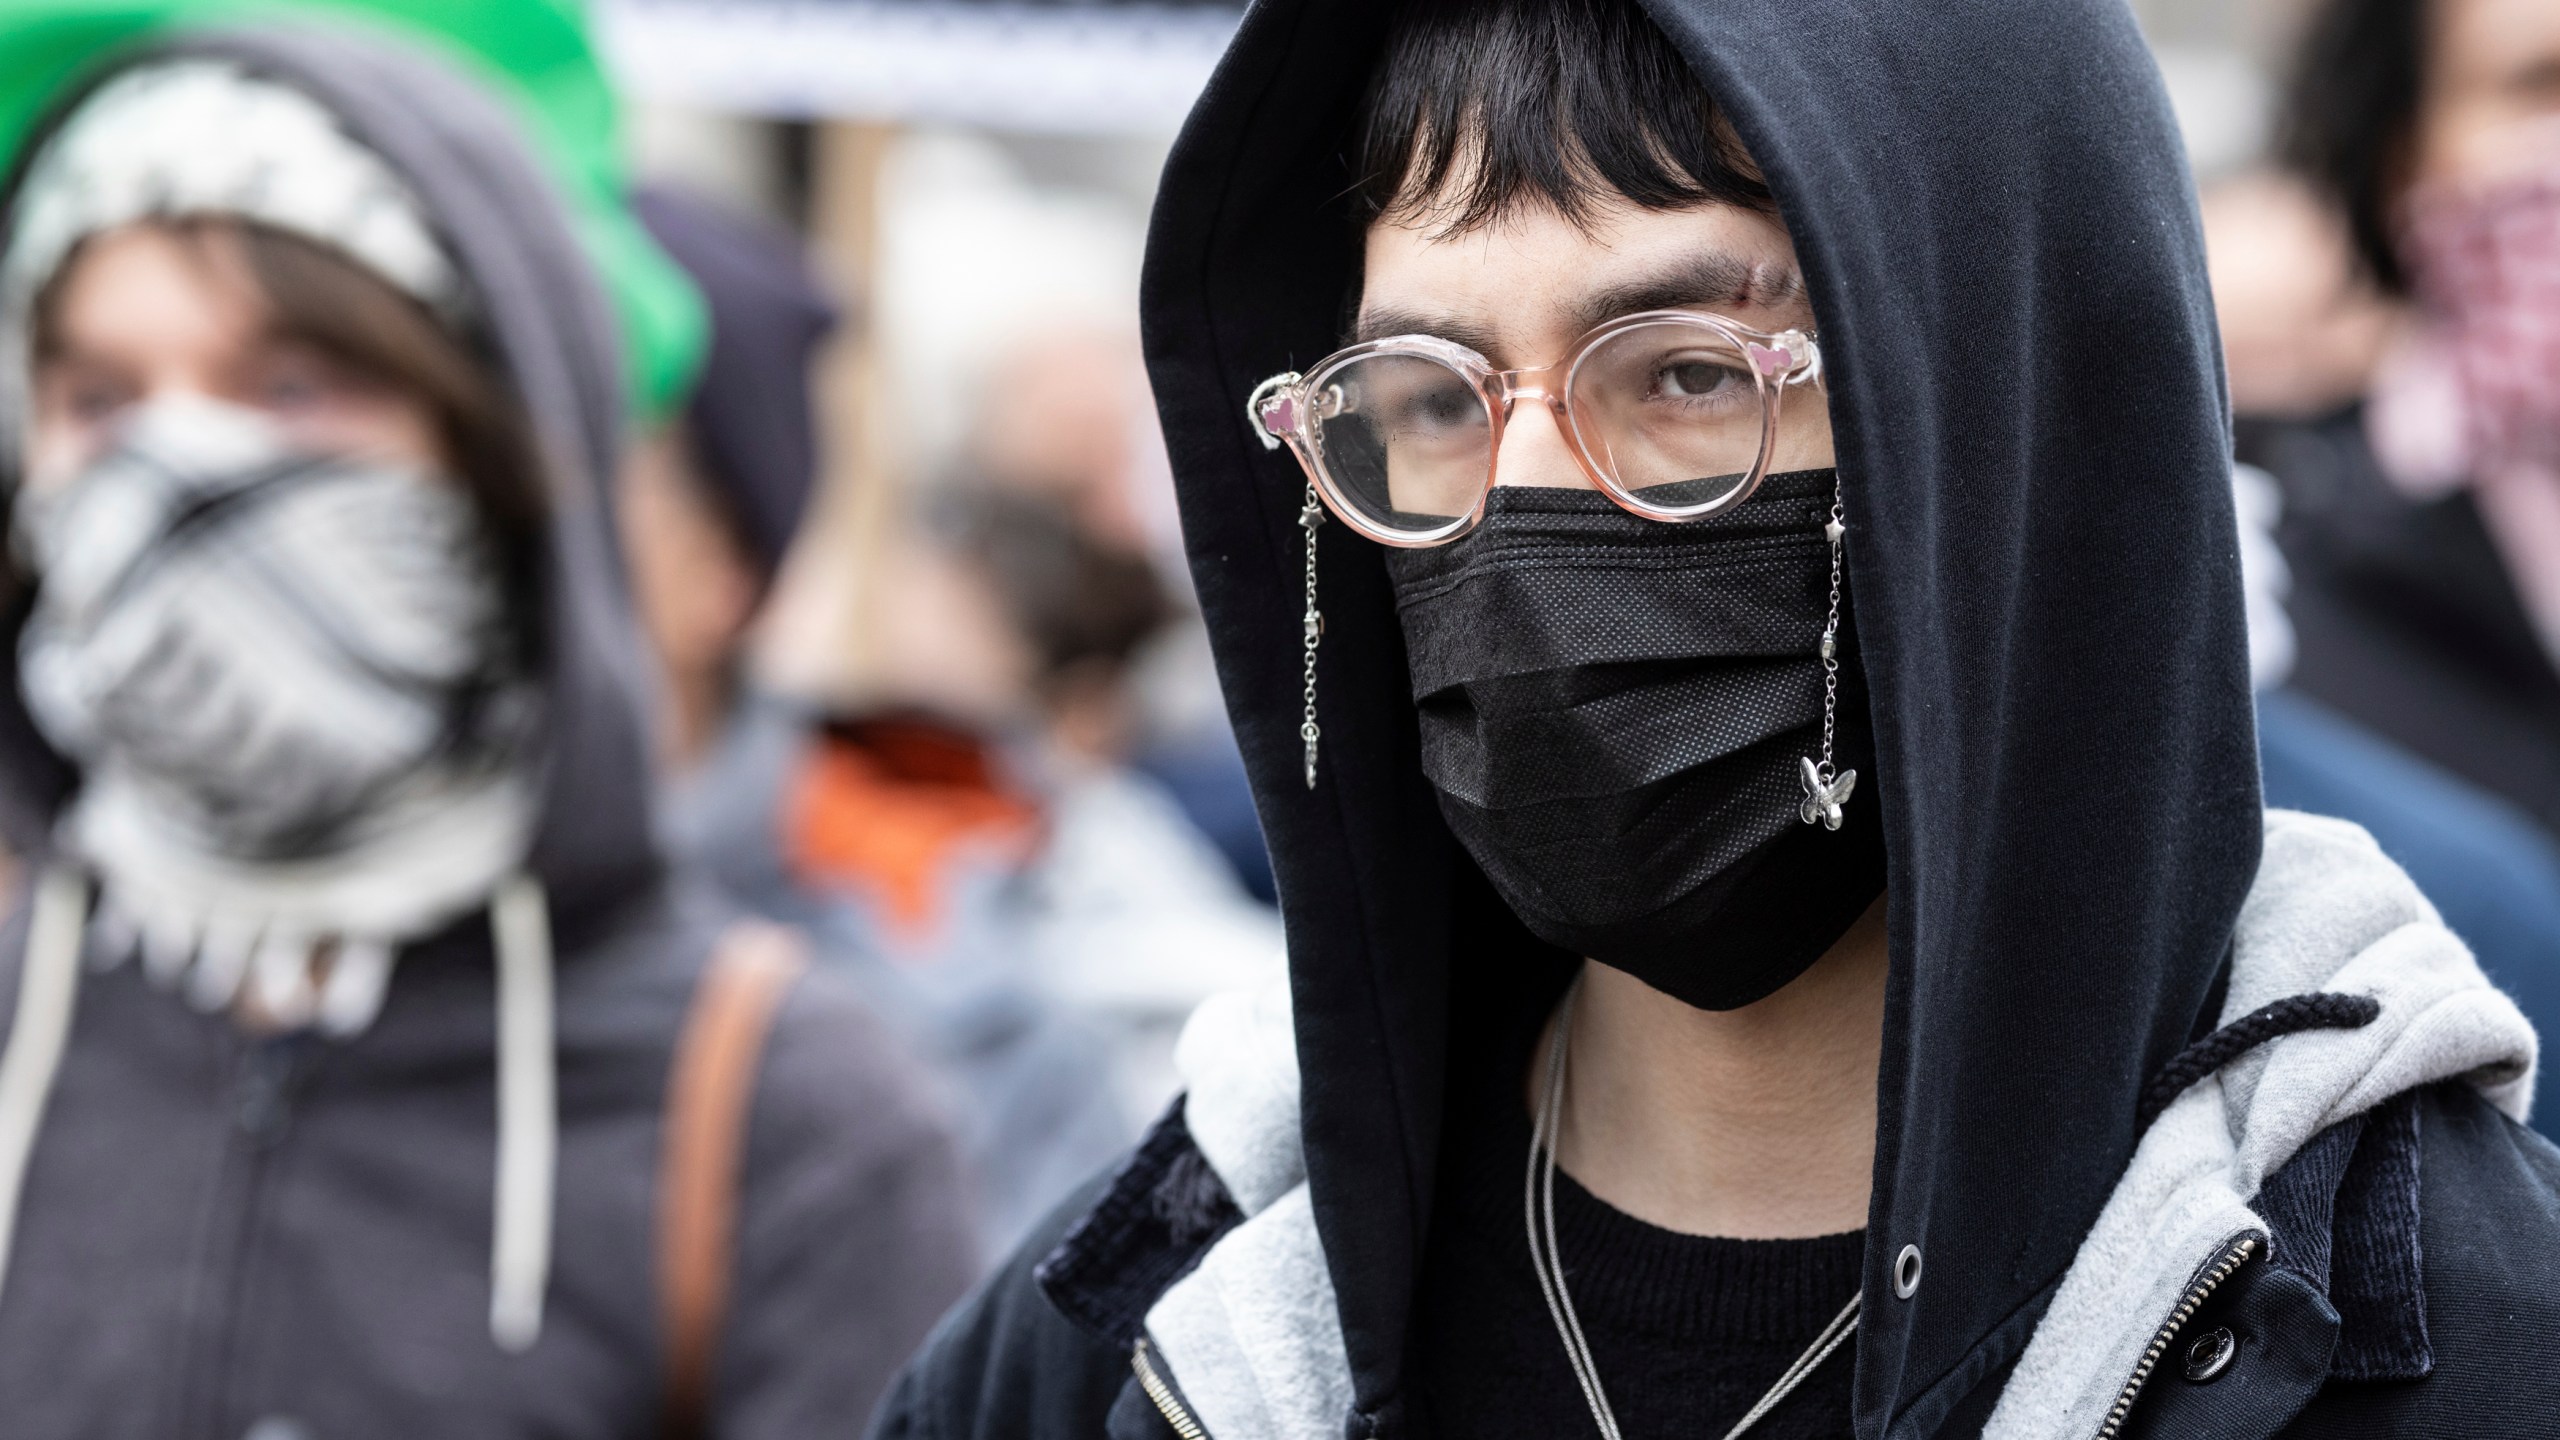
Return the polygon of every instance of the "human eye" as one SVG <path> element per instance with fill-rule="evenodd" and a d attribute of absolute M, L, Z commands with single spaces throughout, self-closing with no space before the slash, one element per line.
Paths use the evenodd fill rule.
<path fill-rule="evenodd" d="M 1663 356 L 1653 368 L 1650 389 L 1655 398 L 1676 402 L 1705 403 L 1733 403 L 1754 390 L 1750 378 L 1737 362 L 1723 357 L 1693 354 Z"/>
<path fill-rule="evenodd" d="M 131 387 L 110 380 L 90 379 L 65 386 L 59 393 L 64 411 L 71 419 L 87 423 L 101 422 L 112 418 L 133 404 L 136 397 Z"/>
<path fill-rule="evenodd" d="M 1318 399 L 1315 410 L 1320 418 L 1355 417 L 1401 444 L 1426 444 L 1471 437 L 1484 429 L 1485 415 L 1477 394 L 1462 378 L 1435 365 L 1402 357 L 1373 357 L 1350 366 Z"/>
<path fill-rule="evenodd" d="M 284 346 L 256 358 L 242 373 L 239 398 L 261 409 L 288 418 L 325 411 L 361 388 L 344 368 L 327 357 L 300 346 Z"/>
<path fill-rule="evenodd" d="M 43 365 L 36 376 L 35 389 L 41 405 L 49 414 L 74 423 L 97 424 L 112 419 L 139 399 L 138 387 L 128 378 L 106 367 L 77 363 L 60 363 Z"/>
<path fill-rule="evenodd" d="M 2516 99 L 2538 109 L 2560 108 L 2560 54 L 2534 57 L 2511 74 L 2503 87 Z"/>
<path fill-rule="evenodd" d="M 1398 429 L 1426 435 L 1477 428 L 1482 420 L 1481 408 L 1469 392 L 1454 382 L 1414 387 L 1397 399 L 1395 419 Z"/>

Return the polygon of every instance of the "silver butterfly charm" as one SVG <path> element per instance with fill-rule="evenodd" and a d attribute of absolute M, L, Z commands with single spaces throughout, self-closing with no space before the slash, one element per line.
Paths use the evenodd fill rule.
<path fill-rule="evenodd" d="M 1801 820 L 1808 825 L 1819 823 L 1834 832 L 1843 825 L 1843 806 L 1852 795 L 1858 776 L 1854 769 L 1844 770 L 1826 784 L 1816 763 L 1812 758 L 1803 758 L 1801 780 L 1806 793 L 1800 811 Z"/>

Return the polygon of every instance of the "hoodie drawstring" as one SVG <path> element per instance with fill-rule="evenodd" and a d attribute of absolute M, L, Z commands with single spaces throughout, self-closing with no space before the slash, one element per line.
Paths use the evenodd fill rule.
<path fill-rule="evenodd" d="M 5 1280 L 27 1166 L 73 1022 L 88 901 L 88 884 L 76 870 L 52 867 L 42 875 L 34 892 L 17 1000 L 5 1052 L 0 1054 L 0 1282 Z"/>
<path fill-rule="evenodd" d="M 2283 1036 L 2319 1029 L 2356 1029 L 2372 1022 L 2380 1013 L 2380 1003 L 2371 996 L 2311 991 L 2270 1002 L 2180 1050 L 2146 1088 L 2138 1104 L 2136 1134 L 2141 1134 L 2188 1088 L 2253 1049 Z"/>
<path fill-rule="evenodd" d="M 556 1069 L 552 946 L 545 894 L 537 881 L 518 873 L 500 884 L 491 909 L 498 975 L 498 1136 L 490 1324 L 495 1343 L 512 1354 L 528 1350 L 539 1337 L 550 1261 L 557 1152 Z"/>
<path fill-rule="evenodd" d="M 490 905 L 497 970 L 497 1151 L 492 1256 L 491 1334 L 501 1349 L 521 1354 L 539 1338 L 550 1263 L 558 1143 L 552 947 L 546 898 L 539 883 L 519 873 L 502 883 Z M 77 870 L 59 866 L 43 873 L 33 895 L 19 989 L 6 1047 L 0 1054 L 0 1281 L 5 1281 L 27 1166 L 72 1027 L 89 899 L 89 884 Z M 329 1033 L 358 1030 L 380 1004 L 392 964 L 391 947 L 360 943 L 342 952 L 318 999 L 318 1022 Z"/>

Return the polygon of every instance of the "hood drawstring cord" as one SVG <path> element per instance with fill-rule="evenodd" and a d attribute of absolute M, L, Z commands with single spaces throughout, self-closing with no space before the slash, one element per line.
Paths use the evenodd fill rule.
<path fill-rule="evenodd" d="M 4 1282 L 28 1163 L 73 1023 L 89 894 L 87 882 L 76 870 L 58 866 L 43 873 L 33 895 L 18 995 L 5 1053 L 0 1053 L 0 1282 Z"/>
<path fill-rule="evenodd" d="M 553 957 L 546 898 L 539 882 L 519 873 L 501 883 L 491 907 L 497 968 L 498 1123 L 490 1328 L 497 1346 L 513 1354 L 529 1350 L 540 1335 L 551 1252 L 557 1153 L 556 1072 Z"/>
<path fill-rule="evenodd" d="M 528 1350 L 539 1337 L 549 1270 L 558 1143 L 552 947 L 545 896 L 538 882 L 519 874 L 502 883 L 490 906 L 498 977 L 498 1134 L 490 1322 L 493 1340 L 509 1353 Z M 41 875 L 32 900 L 19 990 L 5 1051 L 0 1051 L 0 1283 L 5 1281 L 27 1166 L 72 1027 L 89 899 L 89 884 L 77 870 L 55 866 Z M 318 999 L 318 1022 L 326 1032 L 358 1030 L 378 1007 L 391 970 L 392 950 L 388 945 L 354 944 L 341 951 Z"/>
<path fill-rule="evenodd" d="M 2309 992 L 2279 999 L 2261 1007 L 2181 1049 L 2145 1089 L 2138 1104 L 2136 1134 L 2146 1132 L 2163 1111 L 2191 1086 L 2257 1047 L 2284 1036 L 2319 1029 L 2359 1029 L 2380 1016 L 2380 1002 L 2371 996 L 2330 992 Z"/>

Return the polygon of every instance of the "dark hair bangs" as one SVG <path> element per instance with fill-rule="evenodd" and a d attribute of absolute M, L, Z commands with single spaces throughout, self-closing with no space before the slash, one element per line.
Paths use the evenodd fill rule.
<path fill-rule="evenodd" d="M 1719 202 L 1773 212 L 1771 191 L 1685 59 L 1632 0 L 1415 0 L 1399 13 L 1365 101 L 1358 135 L 1356 195 L 1363 223 L 1393 214 L 1426 220 L 1453 234 L 1481 228 L 1522 203 L 1543 204 L 1580 226 L 1614 196 L 1655 211 Z"/>

